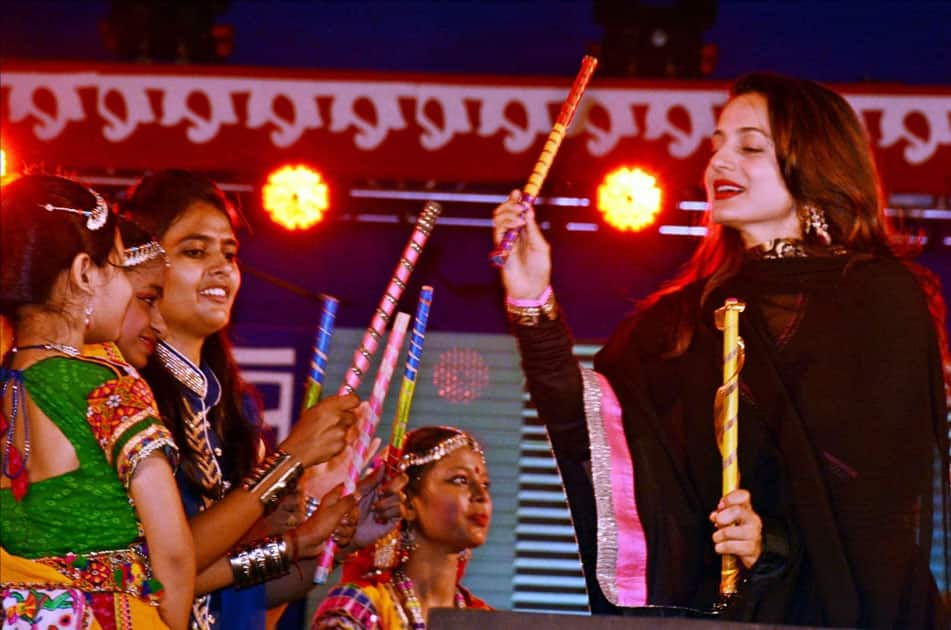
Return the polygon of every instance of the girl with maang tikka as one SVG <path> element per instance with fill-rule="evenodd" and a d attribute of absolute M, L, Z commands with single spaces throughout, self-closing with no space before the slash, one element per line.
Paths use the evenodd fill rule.
<path fill-rule="evenodd" d="M 0 314 L 13 322 L 13 343 L 0 370 L 2 452 L 0 484 L 0 590 L 6 627 L 118 628 L 159 627 L 186 628 L 195 579 L 194 548 L 172 475 L 178 453 L 171 435 L 160 422 L 151 391 L 135 370 L 119 359 L 94 359 L 80 356 L 82 344 L 115 340 L 133 291 L 123 270 L 144 262 L 139 250 L 125 248 L 103 197 L 75 182 L 61 177 L 29 175 L 4 185 L 0 218 Z"/>
<path fill-rule="evenodd" d="M 465 588 L 461 582 L 471 550 L 485 543 L 492 512 L 489 479 L 482 448 L 471 435 L 454 427 L 434 426 L 415 429 L 407 435 L 402 466 L 409 479 L 406 489 L 405 511 L 396 548 L 384 548 L 383 541 L 354 555 L 345 563 L 343 581 L 331 590 L 315 615 L 311 629 L 383 630 L 424 629 L 429 610 L 439 607 L 489 609 L 488 605 Z"/>

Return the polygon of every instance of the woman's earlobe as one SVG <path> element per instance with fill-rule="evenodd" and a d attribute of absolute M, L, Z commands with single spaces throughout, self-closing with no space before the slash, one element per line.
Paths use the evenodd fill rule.
<path fill-rule="evenodd" d="M 90 276 L 92 269 L 92 261 L 87 253 L 80 253 L 74 259 L 70 269 L 70 282 L 79 290 L 89 294 L 93 294 L 93 289 L 91 285 Z"/>

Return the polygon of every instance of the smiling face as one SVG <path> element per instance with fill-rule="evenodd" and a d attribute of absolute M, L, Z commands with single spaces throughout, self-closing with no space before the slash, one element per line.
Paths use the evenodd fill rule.
<path fill-rule="evenodd" d="M 733 97 L 721 114 L 712 140 L 714 152 L 706 168 L 705 179 L 709 207 L 713 222 L 736 229 L 740 233 L 747 248 L 777 238 L 802 238 L 801 229 L 794 202 L 782 178 L 770 127 L 766 98 L 756 92 Z"/>
<path fill-rule="evenodd" d="M 167 335 L 172 344 L 178 346 L 187 341 L 201 340 L 224 328 L 229 322 L 234 300 L 242 279 L 237 264 L 238 243 L 227 215 L 207 202 L 195 202 L 168 228 L 160 242 L 168 253 L 171 265 L 168 271 L 164 297 L 161 302 L 161 311 L 168 329 Z"/>
<path fill-rule="evenodd" d="M 132 365 L 138 369 L 144 368 L 155 348 L 157 341 L 166 335 L 166 326 L 160 310 L 160 302 L 163 295 L 166 276 L 166 267 L 164 259 L 160 258 L 140 265 L 127 272 L 133 288 L 133 298 L 127 311 L 117 343 L 124 358 Z"/>
<path fill-rule="evenodd" d="M 489 490 L 489 479 L 483 456 L 468 447 L 461 447 L 439 460 L 430 468 L 424 472 L 408 503 L 407 519 L 412 522 L 420 544 L 428 543 L 453 553 L 480 546 L 485 542 L 492 514 L 492 502 Z"/>

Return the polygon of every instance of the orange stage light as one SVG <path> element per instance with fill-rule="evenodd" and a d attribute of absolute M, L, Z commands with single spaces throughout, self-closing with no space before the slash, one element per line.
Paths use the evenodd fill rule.
<path fill-rule="evenodd" d="M 266 211 L 276 223 L 290 230 L 306 229 L 321 221 L 329 206 L 329 188 L 319 172 L 307 166 L 301 165 L 281 167 L 269 175 L 262 191 L 263 204 Z"/>
<path fill-rule="evenodd" d="M 6 175 L 6 154 L 4 150 L 0 148 L 0 179 Z"/>
<path fill-rule="evenodd" d="M 597 190 L 597 206 L 607 223 L 621 231 L 638 231 L 652 224 L 660 211 L 661 207 L 662 192 L 655 177 L 638 168 L 619 168 L 606 176 Z"/>

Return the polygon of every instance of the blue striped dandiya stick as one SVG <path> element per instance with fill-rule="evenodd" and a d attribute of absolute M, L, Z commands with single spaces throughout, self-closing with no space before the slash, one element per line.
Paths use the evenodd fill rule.
<path fill-rule="evenodd" d="M 328 361 L 328 352 L 331 338 L 333 334 L 335 322 L 339 301 L 332 296 L 326 295 L 323 302 L 323 307 L 313 349 L 313 355 L 310 366 L 310 370 L 305 387 L 303 406 L 304 411 L 313 406 L 319 401 Z"/>
<path fill-rule="evenodd" d="M 405 368 L 398 399 L 396 413 L 392 428 L 386 463 L 387 473 L 387 478 L 391 478 L 399 472 L 399 462 L 403 451 L 411 406 L 418 374 L 425 335 L 434 289 L 430 286 L 424 286 L 421 290 L 406 360 Z"/>

